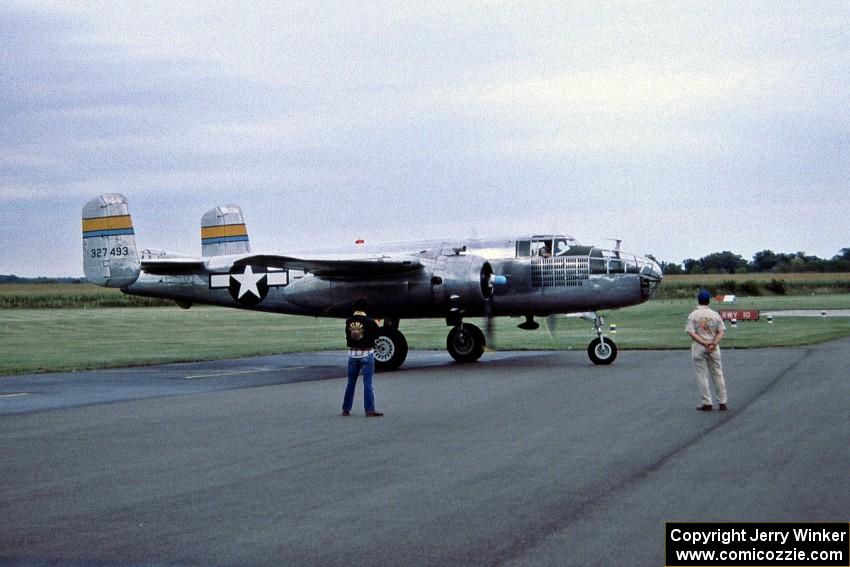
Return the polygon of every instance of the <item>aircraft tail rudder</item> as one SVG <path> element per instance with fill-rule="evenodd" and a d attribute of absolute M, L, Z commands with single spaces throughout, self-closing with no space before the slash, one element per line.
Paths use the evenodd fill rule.
<path fill-rule="evenodd" d="M 82 232 L 85 276 L 87 280 L 100 286 L 118 288 L 129 286 L 136 281 L 140 273 L 140 264 L 135 242 L 133 226 L 126 197 L 120 194 L 103 194 L 85 204 L 82 211 Z"/>
<path fill-rule="evenodd" d="M 202 216 L 201 230 L 202 256 L 206 257 L 249 253 L 251 249 L 247 231 L 241 209 L 238 205 L 222 205 L 208 211 Z"/>

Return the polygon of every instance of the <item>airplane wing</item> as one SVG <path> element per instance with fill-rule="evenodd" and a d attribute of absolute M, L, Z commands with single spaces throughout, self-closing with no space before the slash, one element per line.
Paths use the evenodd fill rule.
<path fill-rule="evenodd" d="M 233 262 L 232 266 L 259 265 L 274 268 L 299 270 L 326 277 L 362 277 L 380 275 L 394 275 L 415 271 L 422 268 L 422 264 L 417 258 L 407 255 L 393 255 L 342 256 L 321 258 L 300 258 L 277 255 L 251 255 L 241 257 Z"/>
<path fill-rule="evenodd" d="M 300 270 L 324 277 L 359 277 L 400 274 L 418 270 L 422 265 L 418 259 L 412 256 L 399 254 L 390 256 L 381 254 L 365 255 L 339 255 L 310 258 L 300 258 L 289 256 L 261 254 L 248 254 L 236 256 L 221 256 L 209 258 L 201 258 L 186 256 L 167 251 L 146 249 L 140 252 L 140 269 L 147 273 L 157 275 L 188 275 L 204 273 L 205 269 L 214 272 L 228 271 L 232 266 L 244 266 L 249 264 L 271 268 Z"/>

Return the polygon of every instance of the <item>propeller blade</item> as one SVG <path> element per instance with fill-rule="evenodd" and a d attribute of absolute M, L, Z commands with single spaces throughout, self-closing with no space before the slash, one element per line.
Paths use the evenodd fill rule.
<path fill-rule="evenodd" d="M 496 275 L 491 273 L 491 274 L 482 277 L 482 280 L 491 293 L 494 288 L 498 286 L 502 286 L 507 284 L 507 277 L 500 275 Z"/>
<path fill-rule="evenodd" d="M 485 320 L 484 331 L 487 347 L 494 350 L 496 349 L 495 330 L 495 319 L 492 315 L 492 304 L 490 300 L 487 300 L 484 307 Z"/>
<path fill-rule="evenodd" d="M 557 335 L 559 323 L 559 319 L 558 315 L 553 314 L 546 317 L 546 325 L 550 336 L 553 340 L 557 340 Z"/>

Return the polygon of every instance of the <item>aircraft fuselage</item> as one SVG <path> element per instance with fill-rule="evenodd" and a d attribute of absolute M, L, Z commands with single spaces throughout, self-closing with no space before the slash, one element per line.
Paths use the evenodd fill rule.
<path fill-rule="evenodd" d="M 484 259 L 475 248 L 469 247 L 464 252 L 422 251 L 415 255 L 423 267 L 408 273 L 359 279 L 320 276 L 296 270 L 271 270 L 255 265 L 246 275 L 244 265 L 227 273 L 207 273 L 188 275 L 157 275 L 143 272 L 136 282 L 123 289 L 128 294 L 169 298 L 185 303 L 200 303 L 280 313 L 326 317 L 344 317 L 350 314 L 351 304 L 356 297 L 368 298 L 371 313 L 380 318 L 429 318 L 448 317 L 454 308 L 465 317 L 534 315 L 539 316 L 625 307 L 646 301 L 660 276 L 655 263 L 637 257 L 617 254 L 616 258 L 593 257 L 594 249 L 583 246 L 580 254 L 551 257 L 521 257 Z M 488 290 L 482 288 L 481 271 L 485 263 L 492 274 L 504 275 L 505 283 Z"/>

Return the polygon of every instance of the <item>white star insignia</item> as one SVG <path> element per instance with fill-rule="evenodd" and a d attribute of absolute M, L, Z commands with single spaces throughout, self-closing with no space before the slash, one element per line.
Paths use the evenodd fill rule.
<path fill-rule="evenodd" d="M 249 292 L 253 294 L 258 298 L 261 298 L 257 285 L 259 281 L 266 277 L 265 273 L 254 274 L 250 265 L 247 265 L 243 274 L 231 274 L 240 284 L 240 288 L 237 299 L 241 299 L 245 294 Z"/>

